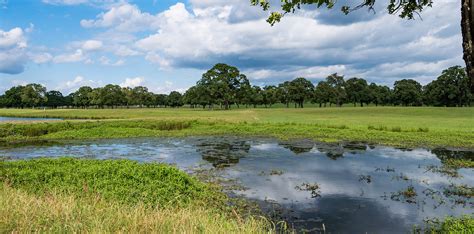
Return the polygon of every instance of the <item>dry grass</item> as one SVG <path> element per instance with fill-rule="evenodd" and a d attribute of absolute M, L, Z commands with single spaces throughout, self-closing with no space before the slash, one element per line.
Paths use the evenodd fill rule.
<path fill-rule="evenodd" d="M 110 202 L 106 202 L 98 198 L 77 198 L 70 196 L 57 194 L 37 195 L 32 195 L 4 184 L 0 191 L 0 233 L 51 232 L 82 232 L 105 233 L 113 232 L 128 233 L 260 233 L 271 232 L 268 227 L 271 226 L 265 219 L 253 218 L 231 217 L 202 207 L 172 208 L 150 208 L 142 204 L 138 204 L 133 206 Z"/>

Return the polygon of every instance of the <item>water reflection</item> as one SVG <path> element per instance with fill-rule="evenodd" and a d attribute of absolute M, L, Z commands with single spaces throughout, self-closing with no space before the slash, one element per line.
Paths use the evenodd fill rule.
<path fill-rule="evenodd" d="M 238 163 L 240 159 L 246 157 L 251 147 L 246 141 L 232 138 L 225 138 L 219 141 L 211 141 L 203 139 L 198 139 L 196 145 L 196 151 L 202 155 L 202 159 L 207 161 L 211 163 L 214 167 L 227 167 Z"/>
<path fill-rule="evenodd" d="M 350 142 L 334 144 L 316 143 L 308 140 L 294 141 L 278 141 L 271 139 L 263 139 L 227 137 L 205 137 L 180 139 L 160 138 L 122 139 L 79 142 L 75 141 L 53 146 L 31 146 L 7 149 L 0 147 L 0 155 L 9 158 L 30 158 L 42 156 L 54 157 L 67 155 L 79 157 L 104 158 L 127 158 L 143 162 L 159 162 L 172 163 L 183 169 L 199 167 L 209 168 L 216 167 L 221 169 L 217 171 L 220 176 L 236 180 L 247 189 L 232 191 L 235 195 L 241 195 L 258 202 L 264 210 L 276 218 L 284 219 L 297 229 L 317 232 L 324 226 L 327 232 L 360 233 L 368 232 L 385 233 L 410 232 L 414 224 L 420 224 L 423 219 L 451 215 L 472 214 L 473 198 L 464 198 L 463 203 L 451 194 L 456 193 L 454 185 L 465 185 L 471 188 L 474 184 L 474 172 L 471 168 L 458 170 L 460 177 L 449 177 L 436 170 L 426 170 L 431 166 L 442 166 L 441 161 L 460 154 L 444 150 L 400 149 Z M 472 152 L 463 152 L 461 157 L 472 159 Z M 451 187 L 450 193 L 445 191 Z"/>

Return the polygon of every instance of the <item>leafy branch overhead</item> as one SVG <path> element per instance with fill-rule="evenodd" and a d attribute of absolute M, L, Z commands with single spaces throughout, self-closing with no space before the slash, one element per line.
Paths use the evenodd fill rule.
<path fill-rule="evenodd" d="M 272 11 L 267 21 L 272 25 L 280 21 L 283 16 L 288 13 L 293 13 L 304 5 L 314 5 L 318 8 L 324 7 L 330 9 L 334 7 L 337 1 L 335 0 L 281 0 L 281 11 Z M 387 9 L 389 14 L 398 14 L 402 18 L 413 19 L 415 14 L 418 15 L 427 7 L 431 7 L 433 2 L 432 0 L 390 0 L 388 4 Z M 362 2 L 352 6 L 346 5 L 341 6 L 341 10 L 344 14 L 348 14 L 353 11 L 362 8 L 367 8 L 370 10 L 374 11 L 374 7 L 376 0 L 363 0 Z M 271 5 L 269 0 L 250 0 L 252 5 L 262 7 L 266 11 L 270 10 Z"/>

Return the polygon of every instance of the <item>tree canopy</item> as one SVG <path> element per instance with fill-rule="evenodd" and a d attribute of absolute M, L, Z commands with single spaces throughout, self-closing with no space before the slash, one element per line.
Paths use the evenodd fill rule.
<path fill-rule="evenodd" d="M 38 84 L 30 84 L 23 86 L 14 86 L 0 96 L 0 107 L 14 108 L 39 107 L 61 108 L 66 107 L 92 108 L 139 107 L 171 107 L 176 108 L 186 105 L 192 108 L 201 107 L 229 109 L 233 106 L 238 108 L 245 107 L 271 107 L 278 103 L 289 108 L 291 102 L 297 108 L 302 108 L 308 103 L 317 103 L 321 107 L 336 105 L 341 106 L 348 103 L 362 106 L 372 104 L 377 105 L 393 105 L 416 106 L 422 105 L 445 106 L 469 106 L 473 98 L 467 85 L 469 81 L 464 68 L 456 66 L 445 69 L 438 78 L 425 86 L 414 80 L 406 79 L 395 81 L 393 89 L 387 86 L 374 83 L 369 84 L 365 79 L 356 77 L 347 79 L 337 73 L 331 74 L 324 79 L 319 81 L 315 87 L 312 81 L 303 77 L 299 77 L 289 81 L 284 81 L 278 84 L 261 86 L 252 85 L 245 75 L 241 73 L 237 68 L 226 64 L 217 64 L 212 68 L 203 74 L 201 79 L 184 93 L 173 91 L 168 94 L 155 94 L 146 87 L 141 86 L 133 87 L 121 87 L 117 85 L 109 84 L 102 87 L 93 88 L 85 86 L 66 96 L 58 91 L 52 90 L 47 92 L 46 87 Z"/>

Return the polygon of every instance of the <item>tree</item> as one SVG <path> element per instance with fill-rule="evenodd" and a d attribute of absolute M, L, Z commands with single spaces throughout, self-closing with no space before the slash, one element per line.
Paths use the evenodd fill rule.
<path fill-rule="evenodd" d="M 380 86 L 374 83 L 371 83 L 368 87 L 368 94 L 370 102 L 374 103 L 377 107 L 379 104 L 383 105 L 387 105 L 391 103 L 392 101 L 391 96 L 392 98 L 392 93 L 389 87 L 385 86 Z"/>
<path fill-rule="evenodd" d="M 395 82 L 394 87 L 394 98 L 395 104 L 401 104 L 405 106 L 411 105 L 414 106 L 420 106 L 422 103 L 422 86 L 417 81 L 410 79 L 402 79 L 404 80 L 397 81 Z"/>
<path fill-rule="evenodd" d="M 168 96 L 167 101 L 168 101 L 168 105 L 172 107 L 178 107 L 183 106 L 182 96 L 181 93 L 180 93 L 176 91 L 172 91 Z"/>
<path fill-rule="evenodd" d="M 155 93 L 154 98 L 155 105 L 162 107 L 167 107 L 168 105 L 168 95 L 164 94 L 156 94 Z"/>
<path fill-rule="evenodd" d="M 91 87 L 87 86 L 81 86 L 77 91 L 72 94 L 72 102 L 75 106 L 79 106 L 80 107 L 85 108 L 91 105 L 92 103 L 92 94 L 93 90 Z"/>
<path fill-rule="evenodd" d="M 289 106 L 289 104 L 291 100 L 290 89 L 290 82 L 288 81 L 286 81 L 278 85 L 277 94 L 277 96 L 280 102 L 286 105 L 287 109 Z"/>
<path fill-rule="evenodd" d="M 262 89 L 258 86 L 253 86 L 251 87 L 250 98 L 250 105 L 251 103 L 254 107 L 255 108 L 263 103 L 263 93 Z"/>
<path fill-rule="evenodd" d="M 47 103 L 46 101 L 46 106 L 53 108 L 57 108 L 59 106 L 64 106 L 65 104 L 65 99 L 62 94 L 62 93 L 58 91 L 53 90 L 46 93 Z"/>
<path fill-rule="evenodd" d="M 122 88 L 122 91 L 125 98 L 125 103 L 127 107 L 131 105 L 136 106 L 143 106 L 146 102 L 147 104 L 147 100 L 150 96 L 149 93 L 148 88 L 142 86 L 138 86 L 133 88 L 128 87 Z"/>
<path fill-rule="evenodd" d="M 470 82 L 471 92 L 474 93 L 474 44 L 473 40 L 474 28 L 474 0 L 461 0 L 461 24 L 463 40 L 463 57 L 466 64 L 467 71 Z M 398 1 L 394 0 L 389 0 L 387 8 L 389 14 L 398 14 L 401 18 L 412 19 L 417 15 L 418 15 L 425 9 L 432 6 L 433 0 L 402 0 Z M 271 13 L 267 21 L 272 25 L 280 21 L 283 16 L 288 13 L 293 13 L 304 5 L 313 5 L 318 8 L 325 7 L 329 9 L 334 7 L 336 0 L 294 0 L 288 1 L 284 0 L 281 5 L 282 12 L 271 12 Z M 366 7 L 370 10 L 372 10 L 376 0 L 363 0 L 360 4 L 353 6 L 343 5 L 340 10 L 345 14 L 348 14 L 352 11 Z M 270 0 L 250 0 L 252 5 L 259 5 L 266 11 L 270 9 Z"/>
<path fill-rule="evenodd" d="M 268 86 L 265 86 L 263 89 L 263 104 L 264 104 L 266 108 L 268 104 L 270 107 L 278 101 L 277 96 L 277 89 L 275 86 L 271 85 Z"/>
<path fill-rule="evenodd" d="M 184 104 L 189 104 L 191 108 L 195 108 L 195 106 L 199 104 L 198 99 L 198 87 L 196 86 L 192 86 L 185 92 L 182 98 Z"/>
<path fill-rule="evenodd" d="M 240 74 L 240 71 L 235 67 L 227 65 L 228 64 L 219 63 L 202 75 L 202 79 L 198 81 L 198 85 L 204 85 L 209 89 L 211 97 L 219 102 L 224 105 L 225 109 L 229 109 L 231 103 L 235 102 L 238 91 L 240 87 L 245 85 L 249 81 L 244 74 Z"/>
<path fill-rule="evenodd" d="M 345 100 L 347 96 L 347 94 L 345 88 L 345 84 L 344 77 L 339 75 L 335 73 L 326 78 L 327 85 L 328 84 L 331 88 L 331 103 L 335 103 L 338 107 L 341 107 Z"/>
<path fill-rule="evenodd" d="M 291 81 L 289 87 L 289 91 L 291 99 L 295 102 L 295 107 L 297 106 L 303 109 L 304 101 L 311 98 L 314 91 L 314 85 L 308 80 L 304 78 L 300 77 L 295 79 Z"/>
<path fill-rule="evenodd" d="M 469 83 L 469 79 L 466 74 L 466 72 L 463 67 L 458 66 L 454 66 L 447 69 L 443 71 L 441 75 L 435 80 L 430 83 L 424 87 L 423 93 L 424 101 L 428 104 L 438 106 L 468 106 L 471 98 L 471 94 L 467 85 Z"/>
<path fill-rule="evenodd" d="M 108 84 L 100 90 L 100 98 L 102 102 L 102 105 L 114 107 L 115 106 L 119 106 L 125 104 L 126 102 L 124 92 L 123 94 L 122 89 L 119 85 Z"/>
<path fill-rule="evenodd" d="M 22 102 L 24 106 L 35 107 L 42 104 L 46 103 L 47 99 L 46 94 L 46 88 L 43 86 L 39 84 L 27 84 L 21 91 L 21 102 Z"/>
<path fill-rule="evenodd" d="M 4 94 L 3 97 L 4 101 L 3 102 L 6 107 L 23 107 L 23 105 L 21 99 L 21 94 L 24 87 L 25 86 L 14 86 L 5 92 L 5 96 Z"/>
<path fill-rule="evenodd" d="M 364 102 L 369 102 L 369 93 L 368 86 L 366 80 L 359 78 L 352 78 L 345 81 L 345 86 L 347 94 L 347 98 L 356 106 L 356 103 L 360 103 L 361 108 L 362 107 Z"/>
<path fill-rule="evenodd" d="M 324 81 L 320 81 L 316 87 L 315 90 L 313 98 L 313 102 L 315 103 L 319 103 L 319 107 L 322 107 L 323 102 L 325 107 L 326 105 L 326 103 L 330 101 L 332 89 L 328 83 Z"/>

